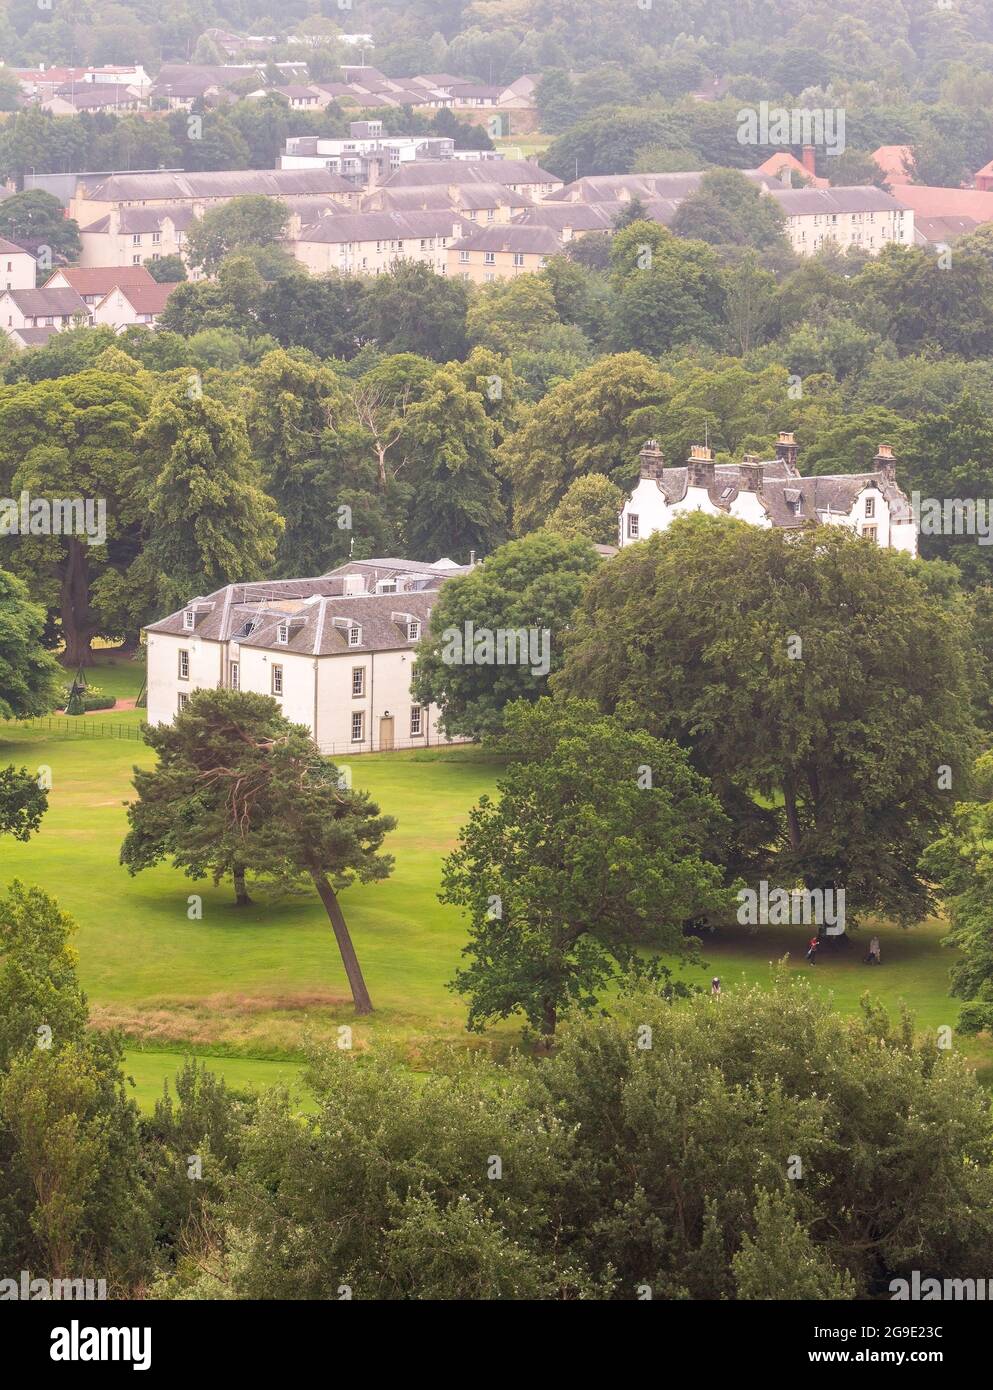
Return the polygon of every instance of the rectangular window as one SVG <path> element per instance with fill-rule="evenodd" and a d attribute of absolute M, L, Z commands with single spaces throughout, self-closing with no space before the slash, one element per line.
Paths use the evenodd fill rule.
<path fill-rule="evenodd" d="M 628 521 L 628 537 L 632 539 L 638 538 L 639 534 L 639 516 L 636 514 L 628 514 L 627 523 Z"/>
<path fill-rule="evenodd" d="M 470 253 L 465 250 L 460 250 L 460 264 L 468 264 L 470 257 Z"/>
<path fill-rule="evenodd" d="M 863 526 L 861 534 L 863 538 L 876 542 L 877 538 L 877 528 L 874 524 L 870 526 Z"/>
<path fill-rule="evenodd" d="M 271 671 L 272 694 L 278 696 L 283 694 L 283 669 L 282 665 L 273 665 Z"/>
<path fill-rule="evenodd" d="M 408 623 L 407 628 L 408 639 L 412 641 L 419 639 L 420 633 L 420 620 L 414 619 Z"/>
<path fill-rule="evenodd" d="M 420 736 L 422 732 L 422 711 L 421 707 L 412 707 L 410 713 L 410 736 L 415 737 Z"/>
<path fill-rule="evenodd" d="M 238 662 L 231 662 L 229 670 L 229 685 L 232 690 L 240 690 L 240 670 Z"/>
<path fill-rule="evenodd" d="M 181 713 L 186 709 L 189 697 L 187 693 L 181 691 L 178 696 L 178 712 Z"/>
<path fill-rule="evenodd" d="M 277 642 L 280 644 L 286 644 L 288 641 L 289 632 L 287 623 L 282 622 L 277 625 Z"/>
<path fill-rule="evenodd" d="M 352 713 L 351 724 L 351 738 L 353 742 L 358 742 L 362 741 L 364 734 L 364 713 L 360 711 L 356 711 Z"/>
<path fill-rule="evenodd" d="M 190 672 L 189 651 L 186 649 L 180 649 L 178 656 L 178 673 L 179 679 L 185 680 L 189 679 Z"/>
<path fill-rule="evenodd" d="M 865 499 L 865 509 L 864 513 L 866 518 L 871 518 L 875 516 L 875 500 L 872 496 Z"/>
<path fill-rule="evenodd" d="M 516 267 L 524 267 L 525 262 L 523 253 L 518 252 L 514 254 L 514 260 L 513 262 Z"/>
<path fill-rule="evenodd" d="M 348 633 L 348 644 L 351 646 L 357 646 L 361 644 L 361 629 L 358 625 L 349 626 Z"/>
<path fill-rule="evenodd" d="M 195 612 L 192 610 L 185 610 L 183 617 L 183 625 L 185 630 L 193 630 L 195 626 Z"/>
<path fill-rule="evenodd" d="M 484 263 L 488 265 L 495 265 L 495 252 L 488 251 L 484 253 Z"/>
<path fill-rule="evenodd" d="M 352 693 L 353 697 L 360 697 L 364 695 L 364 684 L 365 668 L 352 668 Z"/>

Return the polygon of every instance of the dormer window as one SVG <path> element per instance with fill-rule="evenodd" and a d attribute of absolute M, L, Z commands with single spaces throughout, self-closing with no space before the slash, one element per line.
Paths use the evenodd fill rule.
<path fill-rule="evenodd" d="M 289 627 L 287 622 L 279 622 L 277 629 L 277 643 L 282 644 L 287 644 L 289 636 Z"/>
<path fill-rule="evenodd" d="M 411 619 L 407 625 L 407 632 L 408 640 L 414 641 L 419 639 L 420 633 L 420 621 L 416 619 Z"/>
<path fill-rule="evenodd" d="M 194 610 L 188 609 L 183 612 L 183 624 L 184 630 L 189 631 L 195 628 L 196 615 Z"/>
<path fill-rule="evenodd" d="M 348 629 L 348 645 L 354 647 L 360 645 L 362 636 L 361 627 L 353 624 Z"/>

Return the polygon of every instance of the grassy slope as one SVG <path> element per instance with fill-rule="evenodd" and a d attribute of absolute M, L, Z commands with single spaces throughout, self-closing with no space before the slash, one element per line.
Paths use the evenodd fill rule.
<path fill-rule="evenodd" d="M 134 1044 L 128 1059 L 147 1104 L 183 1051 L 227 1057 L 221 1068 L 236 1085 L 296 1074 L 293 1065 L 275 1069 L 272 1060 L 298 1057 L 306 1036 L 334 1038 L 338 1025 L 353 1021 L 344 976 L 324 914 L 315 896 L 234 909 L 229 886 L 193 883 L 167 866 L 130 878 L 117 862 L 133 763 L 148 764 L 151 754 L 142 743 L 92 738 L 53 738 L 0 726 L 0 762 L 52 767 L 53 789 L 42 832 L 26 845 L 7 840 L 0 850 L 0 884 L 15 876 L 45 886 L 79 922 L 80 971 L 96 1022 L 123 1026 Z M 440 860 L 479 793 L 491 789 L 497 770 L 471 749 L 361 757 L 352 761 L 356 786 L 366 786 L 400 824 L 388 842 L 397 864 L 388 882 L 349 889 L 342 900 L 377 1011 L 355 1028 L 354 1045 L 360 1049 L 374 1039 L 397 1044 L 413 1065 L 429 1065 L 439 1045 L 466 1042 L 463 1005 L 446 989 L 465 937 L 458 913 L 439 904 Z M 853 1013 L 867 988 L 893 1010 L 906 999 L 923 1029 L 956 1024 L 959 1005 L 947 997 L 948 954 L 939 946 L 943 927 L 935 922 L 908 933 L 880 927 L 884 966 L 874 970 L 863 965 L 860 945 L 834 956 L 826 952 L 813 972 L 802 959 L 808 933 L 800 926 L 725 933 L 704 942 L 703 963 L 688 973 L 701 984 L 717 973 L 728 991 L 743 979 L 763 980 L 772 962 L 789 953 L 791 967 L 806 970 L 820 989 L 831 990 L 840 1010 Z M 993 1048 L 987 1039 L 966 1044 L 970 1058 L 993 1073 Z M 98 716 L 123 728 L 140 722 L 141 712 Z M 188 894 L 203 898 L 203 920 L 187 919 Z M 130 662 L 112 676 L 140 684 L 141 667 Z M 498 1046 L 512 1040 L 516 1031 L 508 1025 L 490 1035 Z M 97 667 L 92 681 L 108 688 L 107 672 Z"/>

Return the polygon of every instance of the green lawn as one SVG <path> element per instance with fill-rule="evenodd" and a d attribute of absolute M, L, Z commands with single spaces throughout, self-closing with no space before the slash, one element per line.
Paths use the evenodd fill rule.
<path fill-rule="evenodd" d="M 387 843 L 397 862 L 390 880 L 350 888 L 342 900 L 377 1012 L 370 1019 L 355 1022 L 333 936 L 315 894 L 236 910 L 229 885 L 192 882 L 167 866 L 131 878 L 118 862 L 133 763 L 149 764 L 152 753 L 141 741 L 52 736 L 0 724 L 0 762 L 52 769 L 50 808 L 40 833 L 26 844 L 5 840 L 0 851 L 0 884 L 15 877 L 44 886 L 78 922 L 79 971 L 97 1025 L 122 1027 L 130 1041 L 129 1062 L 143 1102 L 149 1105 L 186 1053 L 208 1058 L 237 1085 L 295 1078 L 306 1040 L 337 1040 L 339 1026 L 354 1023 L 353 1047 L 389 1044 L 414 1068 L 431 1068 L 451 1046 L 507 1047 L 518 1033 L 508 1024 L 479 1039 L 464 1032 L 464 1005 L 446 989 L 465 939 L 459 913 L 438 903 L 441 862 L 478 795 L 493 788 L 497 767 L 470 747 L 352 758 L 354 780 L 400 821 Z M 809 932 L 801 927 L 728 930 L 703 942 L 703 962 L 688 974 L 703 984 L 716 973 L 729 993 L 744 980 L 764 980 L 772 963 L 789 954 L 789 968 L 802 970 L 847 1013 L 867 988 L 893 1010 L 906 1000 L 922 1029 L 956 1024 L 960 1005 L 947 996 L 949 954 L 940 946 L 943 924 L 934 922 L 909 932 L 880 926 L 883 966 L 864 967 L 860 943 L 809 968 L 802 958 Z M 993 1045 L 986 1038 L 965 1042 L 968 1057 L 986 1073 L 993 1073 Z M 80 717 L 124 730 L 137 727 L 142 711 Z M 141 666 L 114 662 L 112 678 L 140 686 Z M 202 897 L 202 921 L 187 916 L 190 894 Z M 108 687 L 107 673 L 99 666 L 93 682 Z"/>

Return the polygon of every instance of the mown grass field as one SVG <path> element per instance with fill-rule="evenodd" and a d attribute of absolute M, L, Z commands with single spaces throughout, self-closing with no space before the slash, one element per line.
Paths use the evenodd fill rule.
<path fill-rule="evenodd" d="M 128 1063 L 141 1102 L 149 1107 L 185 1053 L 215 1059 L 212 1064 L 237 1086 L 297 1080 L 307 1040 L 336 1040 L 339 1026 L 352 1023 L 354 1048 L 388 1046 L 414 1068 L 431 1068 L 454 1046 L 511 1047 L 519 1030 L 509 1023 L 478 1039 L 464 1029 L 465 1007 L 447 988 L 465 939 L 460 913 L 439 903 L 441 860 L 480 793 L 492 790 L 499 768 L 471 747 L 367 756 L 351 760 L 354 779 L 400 822 L 387 843 L 397 862 L 390 880 L 351 888 L 341 898 L 376 1009 L 372 1018 L 355 1022 L 333 936 L 315 894 L 273 903 L 260 894 L 252 908 L 235 909 L 229 885 L 190 881 L 166 865 L 132 878 L 118 863 L 133 763 L 148 764 L 153 754 L 141 741 L 53 736 L 0 724 L 0 763 L 51 767 L 53 787 L 42 831 L 25 845 L 6 839 L 0 849 L 0 884 L 15 877 L 44 886 L 77 921 L 79 969 L 96 1024 L 123 1028 L 129 1041 Z M 801 927 L 728 930 L 705 940 L 702 963 L 686 973 L 702 985 L 717 973 L 727 993 L 746 981 L 764 981 L 775 962 L 788 955 L 788 968 L 802 970 L 846 1012 L 856 1012 L 862 991 L 869 990 L 893 1011 L 905 1000 L 923 1030 L 956 1025 L 959 1005 L 946 994 L 950 954 L 940 946 L 944 925 L 936 921 L 909 932 L 881 926 L 883 966 L 865 967 L 862 942 L 832 954 L 829 947 L 813 969 L 802 959 L 809 931 Z M 143 673 L 136 663 L 94 670 L 91 681 L 107 690 L 115 680 L 122 696 L 136 694 Z M 993 1044 L 984 1039 L 964 1041 L 970 1060 L 993 1078 Z M 124 728 L 138 726 L 140 710 L 81 717 Z M 202 898 L 202 920 L 188 916 L 190 894 Z"/>

